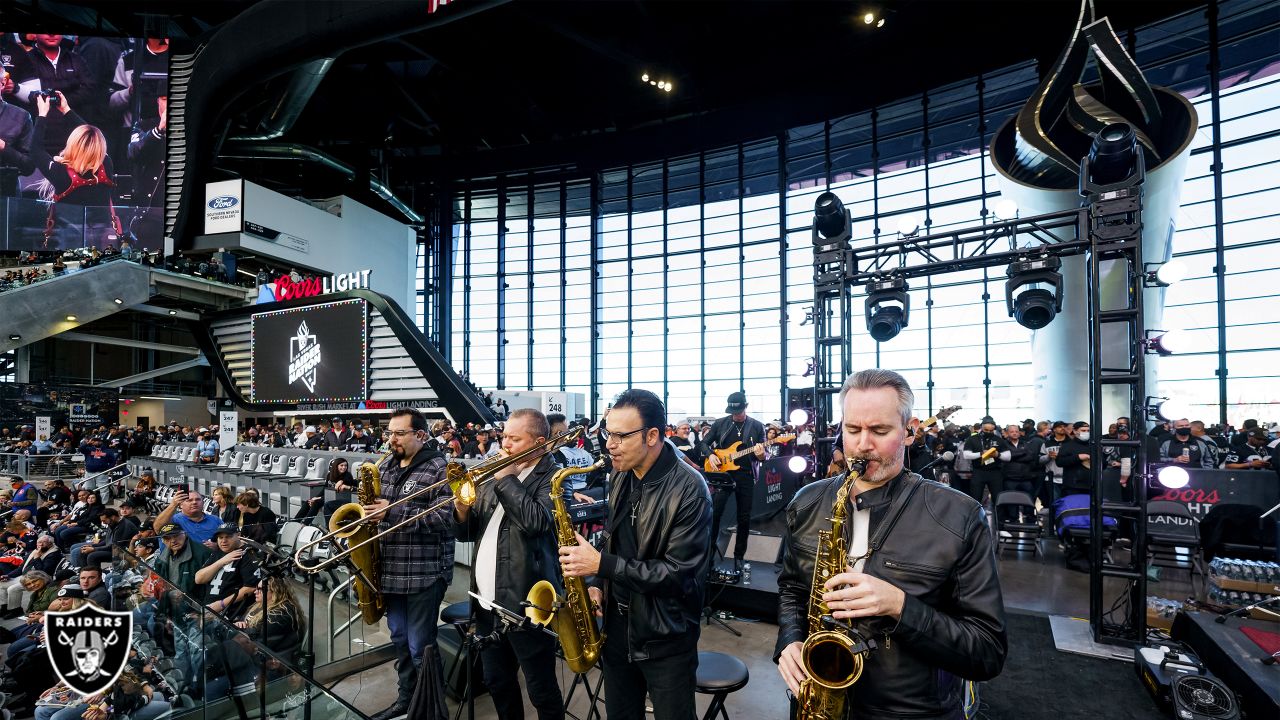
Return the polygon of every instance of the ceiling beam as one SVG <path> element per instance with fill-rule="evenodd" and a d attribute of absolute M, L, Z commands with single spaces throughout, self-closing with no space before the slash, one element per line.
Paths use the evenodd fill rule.
<path fill-rule="evenodd" d="M 99 383 L 94 387 L 103 388 L 120 388 L 147 380 L 197 367 L 207 367 L 209 363 L 203 355 L 199 355 L 194 359 L 114 380 Z"/>
<path fill-rule="evenodd" d="M 120 346 L 190 355 L 200 355 L 199 348 L 142 341 L 124 338 L 97 335 L 72 331 L 67 331 L 54 336 L 59 340 L 63 340 Z"/>

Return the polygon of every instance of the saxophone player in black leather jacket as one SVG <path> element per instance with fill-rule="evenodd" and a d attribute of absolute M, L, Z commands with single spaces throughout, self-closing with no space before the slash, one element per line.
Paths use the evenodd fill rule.
<path fill-rule="evenodd" d="M 964 494 L 904 470 L 903 453 L 914 437 L 906 427 L 915 398 L 907 382 L 895 372 L 876 369 L 856 373 L 845 382 L 841 395 L 844 453 L 868 464 L 849 495 L 848 521 L 845 525 L 849 569 L 827 580 L 823 599 L 834 618 L 876 642 L 878 647 L 865 656 L 862 678 L 847 690 L 846 708 L 858 719 L 903 718 L 962 720 L 964 680 L 983 681 L 1000 674 L 1007 652 L 1004 611 L 991 532 L 983 508 Z M 802 487 L 787 508 L 787 552 L 779 579 L 780 605 L 775 661 L 793 695 L 807 676 L 800 653 L 811 624 L 808 617 L 818 532 L 830 528 L 831 508 L 844 474 Z"/>

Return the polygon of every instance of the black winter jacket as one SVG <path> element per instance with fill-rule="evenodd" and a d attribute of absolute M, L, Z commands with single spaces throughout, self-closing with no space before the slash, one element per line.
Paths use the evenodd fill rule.
<path fill-rule="evenodd" d="M 545 455 L 522 484 L 517 474 L 504 475 L 480 486 L 477 497 L 465 522 L 455 522 L 455 535 L 458 540 L 477 542 L 476 551 L 500 502 L 505 511 L 497 537 L 495 593 L 493 600 L 505 608 L 518 612 L 531 587 L 541 580 L 548 580 L 562 593 L 550 489 L 552 477 L 560 468 L 551 455 Z M 474 571 L 470 590 L 477 590 Z"/>
<path fill-rule="evenodd" d="M 620 491 L 635 479 L 629 471 L 611 476 L 607 536 L 596 581 L 604 586 L 606 613 L 619 611 L 610 598 L 609 588 L 615 583 L 630 591 L 626 637 L 609 637 L 610 643 L 626 643 L 629 660 L 661 659 L 697 649 L 705 583 L 712 559 L 711 546 L 712 505 L 706 482 L 699 472 L 678 458 L 674 446 L 664 442 L 661 455 L 639 484 L 635 526 L 638 555 L 632 559 L 615 555 L 614 531 L 632 508 L 621 506 Z"/>
<path fill-rule="evenodd" d="M 986 681 L 1001 673 L 1007 651 L 1004 610 L 992 540 L 983 508 L 964 494 L 905 471 L 884 486 L 857 494 L 848 515 L 863 507 L 870 510 L 869 544 L 903 501 L 903 511 L 884 539 L 882 546 L 867 559 L 863 571 L 901 588 L 906 596 L 900 620 L 878 617 L 854 621 L 854 628 L 876 640 L 879 647 L 867 656 L 862 677 L 849 691 L 850 716 L 866 720 L 880 718 L 962 718 L 963 680 Z M 803 642 L 809 632 L 808 607 L 819 531 L 828 530 L 835 496 L 845 478 L 843 474 L 802 487 L 787 508 L 787 533 L 783 545 L 789 548 L 779 580 L 779 631 L 774 660 L 793 642 Z"/>

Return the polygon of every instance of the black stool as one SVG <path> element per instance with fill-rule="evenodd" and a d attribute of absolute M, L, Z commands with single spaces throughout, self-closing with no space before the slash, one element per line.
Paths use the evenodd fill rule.
<path fill-rule="evenodd" d="M 726 720 L 731 720 L 723 704 L 727 695 L 746 686 L 749 680 L 749 672 L 747 666 L 738 658 L 720 652 L 699 652 L 696 679 L 696 692 L 714 696 L 702 720 L 711 720 L 719 715 Z"/>

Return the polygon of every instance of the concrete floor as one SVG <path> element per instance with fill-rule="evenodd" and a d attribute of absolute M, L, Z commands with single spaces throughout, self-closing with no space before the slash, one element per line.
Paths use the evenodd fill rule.
<path fill-rule="evenodd" d="M 746 620 L 731 620 L 729 624 L 743 634 L 740 639 L 714 624 L 702 628 L 699 650 L 728 653 L 742 659 L 749 667 L 750 681 L 745 688 L 728 696 L 727 709 L 732 718 L 745 720 L 775 720 L 786 716 L 788 711 L 784 685 L 771 658 L 777 627 L 771 624 Z M 1053 543 L 1046 543 L 1047 555 L 1042 559 L 1005 550 L 999 562 L 1006 609 L 1014 611 L 1087 617 L 1089 611 L 1088 574 L 1066 569 L 1060 552 Z M 345 679 L 333 691 L 368 715 L 387 707 L 395 698 L 395 679 L 389 665 L 383 665 Z M 1162 582 L 1149 584 L 1149 594 L 1183 600 L 1192 592 L 1185 571 L 1165 570 Z M 468 569 L 458 565 L 453 584 L 446 596 L 446 603 L 463 600 L 469 579 Z M 487 696 L 480 696 L 475 703 L 476 717 L 486 720 L 497 717 L 491 701 Z M 571 712 L 585 719 L 588 710 L 585 695 L 579 690 L 569 708 Z M 569 687 L 573 677 L 561 663 L 560 674 L 562 692 Z M 1120 585 L 1106 586 L 1107 606 L 1121 591 Z M 698 716 L 705 711 L 710 697 L 698 696 Z M 526 702 L 527 717 L 537 716 Z M 456 702 L 449 700 L 451 713 L 457 708 Z M 592 671 L 593 684 L 598 673 Z"/>

